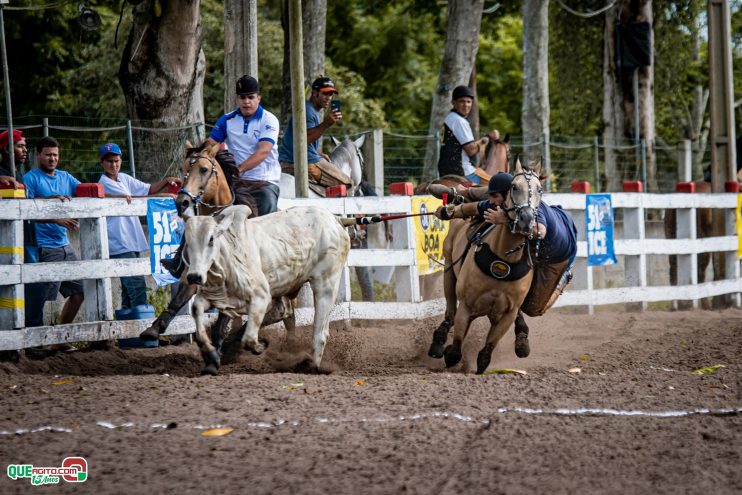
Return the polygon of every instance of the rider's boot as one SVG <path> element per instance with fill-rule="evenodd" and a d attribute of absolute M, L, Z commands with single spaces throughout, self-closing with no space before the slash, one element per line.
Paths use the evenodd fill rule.
<path fill-rule="evenodd" d="M 179 279 L 184 271 L 185 265 L 183 262 L 182 256 L 184 247 L 184 240 L 182 240 L 178 248 L 172 258 L 164 258 L 160 260 L 162 267 L 166 270 L 173 276 Z"/>

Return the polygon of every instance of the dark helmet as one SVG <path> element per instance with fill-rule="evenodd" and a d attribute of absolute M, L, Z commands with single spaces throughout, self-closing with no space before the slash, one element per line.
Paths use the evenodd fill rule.
<path fill-rule="evenodd" d="M 236 95 L 244 95 L 248 94 L 259 93 L 259 84 L 257 80 L 253 77 L 248 75 L 244 75 L 239 78 L 236 84 Z"/>
<path fill-rule="evenodd" d="M 467 86 L 461 85 L 454 88 L 452 95 L 452 102 L 462 97 L 468 97 L 473 99 L 475 96 L 473 90 Z"/>
<path fill-rule="evenodd" d="M 504 195 L 508 192 L 512 183 L 513 179 L 512 175 L 506 172 L 500 172 L 495 175 L 491 177 L 488 186 L 488 193 L 500 193 Z"/>

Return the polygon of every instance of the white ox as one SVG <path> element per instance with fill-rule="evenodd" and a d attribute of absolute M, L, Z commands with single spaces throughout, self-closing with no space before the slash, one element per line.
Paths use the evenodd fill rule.
<path fill-rule="evenodd" d="M 319 368 L 329 331 L 330 312 L 334 304 L 342 272 L 350 247 L 350 239 L 339 218 L 321 207 L 296 207 L 248 220 L 251 208 L 240 205 L 228 207 L 218 217 L 198 216 L 188 218 L 185 228 L 188 264 L 187 281 L 199 285 L 192 307 L 192 313 L 196 326 L 196 339 L 206 364 L 203 373 L 216 374 L 220 365 L 219 354 L 207 335 L 203 321 L 203 312 L 213 306 L 231 318 L 246 315 L 246 322 L 240 331 L 241 337 L 238 349 L 244 346 L 259 355 L 265 348 L 258 338 L 258 331 L 273 299 L 296 293 L 305 282 L 309 282 L 314 296 L 314 323 L 313 354 L 314 366 Z"/>

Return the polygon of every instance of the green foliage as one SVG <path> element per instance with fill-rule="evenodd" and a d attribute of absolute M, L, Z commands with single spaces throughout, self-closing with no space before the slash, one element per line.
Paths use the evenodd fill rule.
<path fill-rule="evenodd" d="M 155 307 L 155 315 L 159 315 L 167 309 L 171 299 L 170 286 L 160 286 L 153 291 L 147 287 L 147 303 Z"/>

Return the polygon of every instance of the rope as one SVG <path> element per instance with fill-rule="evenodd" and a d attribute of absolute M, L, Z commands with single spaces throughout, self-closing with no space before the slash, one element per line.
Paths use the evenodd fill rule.
<path fill-rule="evenodd" d="M 572 14 L 579 17 L 584 18 L 590 18 L 603 13 L 611 8 L 616 4 L 616 0 L 614 0 L 608 5 L 596 11 L 589 12 L 583 13 L 576 11 L 572 9 L 565 4 L 563 0 L 557 0 L 559 4 L 563 9 Z"/>

